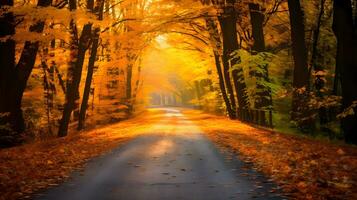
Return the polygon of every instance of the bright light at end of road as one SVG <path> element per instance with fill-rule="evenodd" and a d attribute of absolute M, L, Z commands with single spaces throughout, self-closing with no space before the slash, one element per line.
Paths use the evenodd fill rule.
<path fill-rule="evenodd" d="M 167 44 L 167 40 L 166 36 L 162 35 L 160 35 L 156 37 L 155 40 L 158 44 L 160 48 L 168 48 L 169 46 L 168 42 Z"/>

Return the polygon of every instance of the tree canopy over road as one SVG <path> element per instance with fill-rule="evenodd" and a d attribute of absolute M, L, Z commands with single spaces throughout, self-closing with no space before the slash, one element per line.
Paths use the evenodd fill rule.
<path fill-rule="evenodd" d="M 57 182 L 40 177 L 31 177 L 22 165 L 24 158 L 35 157 L 30 165 L 32 171 L 56 165 L 48 178 L 61 180 L 87 159 L 115 148 L 122 142 L 142 137 L 132 133 L 133 126 L 146 127 L 151 125 L 149 107 L 174 107 L 199 121 L 197 133 L 204 135 L 220 147 L 246 156 L 260 172 L 273 179 L 282 189 L 279 194 L 294 198 L 302 194 L 303 199 L 335 198 L 356 197 L 356 189 L 357 99 L 357 29 L 357 0 L 321 0 L 311 1 L 289 0 L 82 0 L 0 0 L 0 193 L 5 194 L 4 199 L 20 198 L 46 187 L 42 182 L 52 184 Z M 94 133 L 104 127 L 125 127 L 129 129 L 113 130 L 109 128 L 106 134 L 116 133 L 114 137 Z M 189 130 L 186 123 L 177 121 L 166 128 Z M 63 166 L 52 159 L 36 160 L 36 151 L 45 157 L 58 157 Z M 91 152 L 85 145 L 100 145 Z M 207 116 L 220 119 L 205 121 L 202 117 Z M 323 194 L 315 195 L 316 191 L 325 187 Z M 272 138 L 264 138 L 267 133 L 273 134 Z M 312 180 L 305 180 L 305 176 L 310 176 Z M 284 139 L 273 139 L 278 135 Z M 75 148 L 87 149 L 82 152 Z M 23 158 L 21 151 L 27 152 Z M 259 151 L 266 148 L 266 152 Z"/>

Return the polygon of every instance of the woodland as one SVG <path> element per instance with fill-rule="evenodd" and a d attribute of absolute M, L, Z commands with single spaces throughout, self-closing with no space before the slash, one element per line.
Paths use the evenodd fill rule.
<path fill-rule="evenodd" d="M 317 133 L 332 138 L 344 139 L 348 143 L 356 144 L 357 122 L 356 113 L 356 55 L 356 1 L 286 1 L 282 0 L 264 1 L 211 2 L 207 1 L 93 1 L 58 1 L 44 0 L 23 2 L 10 0 L 1 2 L 1 103 L 1 146 L 10 146 L 23 142 L 24 136 L 39 138 L 57 135 L 64 137 L 73 123 L 73 129 L 82 130 L 86 125 L 120 120 L 129 116 L 148 102 L 148 96 L 159 104 L 162 99 L 169 99 L 171 104 L 194 106 L 212 112 L 227 114 L 232 119 L 238 119 L 263 126 L 287 129 L 292 128 L 303 133 L 313 135 Z M 156 79 L 145 82 L 142 73 L 143 62 L 152 53 L 151 57 L 163 56 L 174 60 L 175 55 L 181 59 L 194 55 L 185 63 L 162 63 L 170 66 L 146 66 L 167 72 L 166 75 L 148 71 L 150 77 Z M 170 46 L 182 51 L 171 50 L 162 55 L 153 53 L 153 48 L 169 48 Z M 291 121 L 290 125 L 284 128 L 285 121 Z M 153 47 L 154 42 L 159 43 L 159 47 Z"/>
<path fill-rule="evenodd" d="M 347 152 L 356 152 L 357 136 L 357 0 L 154 0 L 0 0 L 0 152 L 18 148 L 23 146 L 51 141 L 68 141 L 70 137 L 111 124 L 121 123 L 145 114 L 147 106 L 156 107 L 169 106 L 196 109 L 268 131 L 274 131 L 280 134 L 325 143 L 329 145 L 340 145 L 348 150 L 327 146 L 338 155 L 343 155 Z M 355 172 L 350 168 L 352 176 L 350 185 L 334 185 L 344 191 L 349 190 L 355 183 Z M 210 138 L 229 145 L 229 141 L 218 137 L 211 126 Z M 351 153 L 350 162 L 355 163 L 357 153 Z M 2 159 L 7 159 L 10 154 L 6 154 Z"/>

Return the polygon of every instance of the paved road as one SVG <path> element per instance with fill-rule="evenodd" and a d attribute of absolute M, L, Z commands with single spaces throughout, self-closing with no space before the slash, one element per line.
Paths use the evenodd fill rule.
<path fill-rule="evenodd" d="M 239 199 L 282 199 L 278 194 L 271 192 L 276 187 L 260 174 L 250 169 L 248 164 L 231 157 L 228 153 L 221 152 L 205 137 L 197 126 L 183 115 L 179 110 L 164 107 L 158 123 L 153 124 L 149 134 L 145 134 L 118 148 L 107 155 L 91 160 L 83 172 L 75 172 L 70 180 L 59 186 L 46 191 L 35 198 L 39 200 L 112 200 L 116 199 L 125 200 L 166 200 L 181 199 L 204 200 Z"/>

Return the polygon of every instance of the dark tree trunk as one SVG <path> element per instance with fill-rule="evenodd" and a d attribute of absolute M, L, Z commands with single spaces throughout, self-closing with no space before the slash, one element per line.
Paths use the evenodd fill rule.
<path fill-rule="evenodd" d="M 35 63 L 37 54 L 39 47 L 39 42 L 37 41 L 33 42 L 31 41 L 26 41 L 23 49 L 18 63 L 16 67 L 17 79 L 17 83 L 19 87 L 17 91 L 17 102 L 18 100 L 21 107 L 21 104 L 23 93 L 26 87 L 28 79 L 29 78 Z M 45 21 L 38 21 L 38 22 L 30 27 L 30 32 L 42 33 L 44 29 L 45 23 Z M 52 0 L 39 0 L 37 6 L 42 7 L 47 7 L 51 5 L 52 4 Z"/>
<path fill-rule="evenodd" d="M 339 68 L 341 78 L 342 100 L 342 105 L 343 109 L 350 107 L 353 103 L 357 101 L 357 91 L 355 87 L 357 86 L 357 59 L 355 54 L 357 51 L 357 34 L 356 25 L 353 20 L 352 7 L 350 0 L 334 0 L 334 8 L 333 29 L 336 36 L 338 45 L 337 53 L 336 62 Z M 342 118 L 342 128 L 344 133 L 345 139 L 347 143 L 357 144 L 357 108 L 354 106 L 354 113 Z"/>
<path fill-rule="evenodd" d="M 134 92 L 132 96 L 132 107 L 133 105 L 132 109 L 133 113 L 135 111 L 134 108 L 135 103 L 136 105 L 136 100 L 138 93 L 140 85 L 141 68 L 141 60 L 139 63 L 137 75 L 137 79 L 135 83 L 135 87 Z M 169 97 L 171 101 L 171 97 L 169 95 Z"/>
<path fill-rule="evenodd" d="M 320 0 L 319 6 L 320 6 L 315 30 L 313 32 L 312 51 L 311 56 L 311 60 L 310 64 L 313 68 L 315 73 L 315 77 L 314 84 L 316 90 L 317 96 L 321 98 L 325 95 L 323 91 L 323 89 L 325 86 L 325 77 L 323 74 L 324 69 L 322 65 L 318 64 L 318 53 L 319 55 L 318 48 L 319 40 L 322 21 L 322 17 L 324 13 L 324 5 L 326 0 Z M 321 126 L 325 125 L 328 121 L 327 115 L 327 111 L 325 107 L 321 107 L 318 112 L 319 114 L 319 119 Z"/>
<path fill-rule="evenodd" d="M 237 118 L 237 108 L 233 87 L 231 80 L 231 76 L 229 70 L 230 70 L 229 65 L 229 57 L 227 57 L 227 51 L 224 51 L 223 54 L 222 58 L 223 68 L 223 75 L 225 84 L 230 102 L 231 108 L 233 110 L 234 114 L 232 118 L 233 119 Z M 220 21 L 222 32 L 224 28 L 225 29 L 223 24 L 225 24 L 223 19 L 218 20 Z M 225 43 L 225 39 L 223 39 L 223 43 Z M 226 42 L 227 44 L 227 41 Z"/>
<path fill-rule="evenodd" d="M 220 62 L 220 57 L 217 52 L 214 52 L 215 63 L 218 75 L 219 80 L 219 84 L 223 99 L 225 103 L 229 118 L 232 119 L 234 119 L 236 115 L 235 111 L 232 109 L 227 93 L 224 83 L 224 79 Z"/>
<path fill-rule="evenodd" d="M 0 42 L 0 64 L 1 68 L 0 75 L 1 82 L 0 95 L 2 97 L 8 97 L 0 99 L 0 113 L 8 113 L 9 115 L 1 120 L 1 123 L 8 123 L 13 131 L 18 135 L 24 131 L 25 127 L 21 106 L 23 93 L 26 87 L 26 84 L 34 65 L 38 49 L 39 43 L 35 42 L 26 41 L 18 63 L 15 67 L 15 40 L 9 39 L 4 42 Z M 11 35 L 15 33 L 15 20 L 13 15 L 11 12 L 3 15 L 0 19 L 0 37 Z M 30 27 L 30 31 L 40 33 L 43 31 L 44 25 L 44 21 L 39 21 Z M 39 0 L 38 6 L 43 7 L 50 6 L 52 2 L 51 0 Z M 12 6 L 14 1 L 10 0 L 8 1 L 1 1 L 0 6 Z"/>
<path fill-rule="evenodd" d="M 207 28 L 210 35 L 210 39 L 212 40 L 212 48 L 214 48 L 213 52 L 215 61 L 216 68 L 218 76 L 220 89 L 222 96 L 226 106 L 226 108 L 229 118 L 234 119 L 236 115 L 235 110 L 232 109 L 232 106 L 228 97 L 226 87 L 224 81 L 224 76 L 222 70 L 220 58 L 220 56 L 218 52 L 221 47 L 221 41 L 217 26 L 215 22 L 211 19 L 208 17 L 205 18 Z"/>
<path fill-rule="evenodd" d="M 239 59 L 235 58 L 236 59 L 231 59 L 231 54 L 235 51 L 239 49 L 237 37 L 236 22 L 236 15 L 234 7 L 232 5 L 228 5 L 224 7 L 223 15 L 219 16 L 219 20 L 223 37 L 223 62 L 224 74 L 226 85 L 228 91 L 231 104 L 233 110 L 237 112 L 235 99 L 232 85 L 231 84 L 230 76 L 229 72 L 232 66 L 239 63 Z M 240 110 L 249 108 L 249 104 L 248 97 L 246 91 L 246 84 L 245 84 L 243 71 L 240 67 L 240 69 L 236 69 L 232 71 L 232 75 L 236 93 L 237 94 L 238 104 Z"/>
<path fill-rule="evenodd" d="M 96 58 L 99 41 L 99 34 L 100 28 L 95 28 L 94 33 L 92 41 L 92 45 L 91 54 L 89 59 L 87 75 L 83 95 L 80 111 L 79 115 L 78 126 L 78 130 L 82 130 L 84 127 L 86 114 L 91 86 L 94 69 L 95 62 Z"/>
<path fill-rule="evenodd" d="M 80 38 L 78 42 L 74 42 L 72 47 L 77 54 L 71 56 L 75 56 L 75 62 L 71 62 L 72 73 L 71 80 L 69 80 L 66 92 L 65 103 L 62 117 L 60 123 L 58 134 L 59 138 L 67 135 L 70 118 L 74 105 L 76 97 L 76 93 L 78 90 L 81 78 L 82 71 L 85 54 L 91 35 L 91 30 L 92 24 L 86 24 L 83 28 Z M 71 23 L 73 31 L 76 32 L 76 28 L 73 20 Z M 77 35 L 75 32 L 73 35 Z"/>
<path fill-rule="evenodd" d="M 22 99 L 22 94 L 26 86 L 27 81 L 31 73 L 35 63 L 38 50 L 39 46 L 39 42 L 37 41 L 34 42 L 30 41 L 26 41 L 23 49 L 18 63 L 16 67 L 20 86 L 20 90 L 19 93 L 21 93 L 21 97 Z M 44 29 L 45 23 L 44 21 L 38 21 L 38 22 L 30 27 L 30 32 L 42 33 Z M 52 4 L 52 0 L 39 0 L 37 6 L 40 7 L 47 7 L 51 5 Z"/>
<path fill-rule="evenodd" d="M 91 53 L 88 64 L 88 67 L 86 79 L 83 95 L 81 106 L 79 114 L 78 125 L 77 129 L 80 130 L 84 129 L 86 115 L 86 111 L 88 106 L 89 95 L 91 90 L 91 85 L 94 71 L 95 63 L 97 55 L 97 51 L 99 43 L 99 35 L 100 29 L 99 27 L 94 29 L 94 32 L 92 36 L 92 44 Z M 98 6 L 94 9 L 93 9 L 94 5 L 94 0 L 88 0 L 87 3 L 87 7 L 89 10 L 93 10 L 93 11 L 93 12 L 97 12 L 98 18 L 100 20 L 102 20 L 102 11 L 104 7 L 103 5 L 105 0 L 101 0 Z"/>
<path fill-rule="evenodd" d="M 336 59 L 335 73 L 334 76 L 333 89 L 332 94 L 335 95 L 341 95 L 341 81 L 340 70 L 341 66 L 340 68 L 340 63 L 339 63 L 340 61 Z M 339 58 L 340 57 L 338 49 L 340 49 L 339 44 L 337 44 L 337 47 L 336 58 Z"/>
<path fill-rule="evenodd" d="M 0 147 L 6 147 L 11 146 L 19 142 L 17 140 L 18 136 L 17 133 L 22 132 L 24 128 L 24 123 L 22 117 L 21 105 L 18 101 L 14 101 L 15 97 L 15 92 L 17 88 L 15 65 L 15 41 L 12 39 L 8 39 L 5 41 L 0 41 L 0 125 L 3 126 L 9 124 L 12 130 L 8 130 L 1 127 L 0 132 Z M 8 12 L 3 14 L 0 18 L 0 39 L 15 34 L 15 20 L 14 16 L 12 12 Z M 13 6 L 13 0 L 9 0 L 5 1 L 0 1 L 0 10 L 4 6 Z"/>
<path fill-rule="evenodd" d="M 131 95 L 132 89 L 132 72 L 133 68 L 132 64 L 128 64 L 127 70 L 126 83 L 126 98 L 129 104 L 130 104 L 131 100 L 131 99 L 132 93 Z"/>
<path fill-rule="evenodd" d="M 60 85 L 63 93 L 66 93 L 65 81 L 64 83 L 61 73 L 59 71 L 55 62 L 53 62 L 52 65 L 56 74 L 57 74 L 57 78 Z"/>
<path fill-rule="evenodd" d="M 74 121 L 78 121 L 78 123 L 80 123 L 82 122 L 79 122 L 80 118 L 80 97 L 79 86 L 76 92 L 74 104 L 73 109 L 73 119 Z M 94 0 L 87 0 L 87 4 L 86 6 L 87 10 L 90 10 L 93 14 L 94 10 Z M 72 1 L 74 2 L 70 2 L 70 10 L 75 10 L 77 5 L 76 6 L 76 1 Z"/>
<path fill-rule="evenodd" d="M 92 38 L 92 44 L 91 53 L 88 64 L 88 69 L 87 74 L 84 91 L 79 115 L 78 126 L 78 130 L 80 130 L 84 129 L 86 115 L 86 111 L 88 106 L 89 95 L 91 90 L 91 86 L 94 70 L 97 53 L 99 42 L 99 36 L 100 28 L 95 28 L 94 31 Z M 98 4 L 98 6 L 94 9 L 93 10 L 94 4 L 94 0 L 88 0 L 87 3 L 87 8 L 92 11 L 97 13 L 99 21 L 100 20 L 102 20 L 103 16 L 104 0 L 101 0 Z"/>
<path fill-rule="evenodd" d="M 292 45 L 292 49 L 294 64 L 293 81 L 293 85 L 292 110 L 291 119 L 298 122 L 300 128 L 307 130 L 312 127 L 313 121 L 309 116 L 310 112 L 307 105 L 309 97 L 308 98 L 309 75 L 307 54 L 307 50 L 305 38 L 304 15 L 299 0 L 288 0 L 288 4 L 290 16 L 291 34 Z"/>
<path fill-rule="evenodd" d="M 269 82 L 268 65 L 264 65 L 256 67 L 261 68 L 255 72 L 255 74 L 257 81 L 257 91 L 254 105 L 260 115 L 261 125 L 268 125 L 265 114 L 265 110 L 268 110 L 272 108 L 272 98 L 270 88 L 267 88 L 262 82 Z M 263 8 L 261 8 L 259 4 L 250 3 L 249 6 L 250 14 L 252 29 L 252 35 L 254 42 L 252 49 L 254 54 L 265 51 L 265 41 L 263 29 L 263 25 L 265 17 Z"/>
<path fill-rule="evenodd" d="M 254 51 L 261 52 L 265 51 L 265 41 L 263 28 L 264 18 L 265 20 L 264 10 L 265 9 L 261 8 L 259 4 L 250 3 L 249 6 L 250 16 L 250 20 L 252 28 L 252 36 L 254 40 L 254 41 L 252 49 Z"/>
<path fill-rule="evenodd" d="M 77 0 L 68 0 L 69 8 L 70 11 L 76 10 L 77 6 Z"/>

